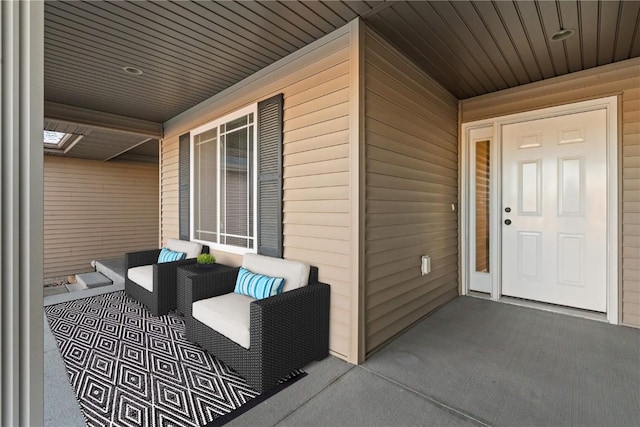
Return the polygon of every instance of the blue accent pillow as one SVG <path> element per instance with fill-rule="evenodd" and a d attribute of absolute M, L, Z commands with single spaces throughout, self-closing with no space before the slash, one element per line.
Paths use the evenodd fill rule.
<path fill-rule="evenodd" d="M 246 269 L 241 267 L 238 274 L 234 292 L 240 294 L 250 296 L 257 299 L 261 299 L 280 294 L 282 291 L 285 279 L 283 278 L 276 278 L 254 273 Z"/>
<path fill-rule="evenodd" d="M 173 251 L 163 246 L 159 255 L 158 259 L 158 263 L 161 263 L 177 261 L 185 259 L 187 253 Z"/>

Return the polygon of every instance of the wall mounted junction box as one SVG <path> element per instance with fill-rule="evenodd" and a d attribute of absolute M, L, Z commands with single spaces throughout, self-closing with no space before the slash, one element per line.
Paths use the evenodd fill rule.
<path fill-rule="evenodd" d="M 430 273 L 431 269 L 431 260 L 429 256 L 426 255 L 421 257 L 421 271 L 423 276 Z"/>

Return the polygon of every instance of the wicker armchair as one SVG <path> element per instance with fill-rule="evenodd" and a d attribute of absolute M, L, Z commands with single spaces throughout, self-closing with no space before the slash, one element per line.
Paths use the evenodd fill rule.
<path fill-rule="evenodd" d="M 161 249 L 150 250 L 130 253 L 125 253 L 125 290 L 127 294 L 139 302 L 145 305 L 153 315 L 158 316 L 163 315 L 176 308 L 176 270 L 179 266 L 196 263 L 196 258 L 192 257 L 184 260 L 171 262 L 158 263 L 158 259 Z M 153 274 L 151 291 L 130 278 L 130 269 L 147 265 Z M 208 247 L 200 245 L 198 251 L 208 251 Z M 175 242 L 181 242 L 171 238 L 167 246 L 171 246 L 171 240 Z"/>
<path fill-rule="evenodd" d="M 278 295 L 250 302 L 250 345 L 248 349 L 240 345 L 193 317 L 192 308 L 193 302 L 226 294 L 233 293 L 239 268 L 221 273 L 215 273 L 193 276 L 190 287 L 185 288 L 186 308 L 185 318 L 187 338 L 201 346 L 245 378 L 249 385 L 261 393 L 275 386 L 283 377 L 315 360 L 320 360 L 328 356 L 330 285 L 318 282 L 318 268 L 310 267 L 309 280 L 307 285 Z"/>

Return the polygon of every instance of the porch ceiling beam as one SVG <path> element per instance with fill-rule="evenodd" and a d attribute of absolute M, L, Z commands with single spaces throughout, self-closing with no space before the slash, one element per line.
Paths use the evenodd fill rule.
<path fill-rule="evenodd" d="M 44 115 L 46 119 L 62 123 L 81 125 L 113 131 L 139 135 L 155 139 L 162 139 L 162 124 L 150 121 L 127 117 L 109 113 L 68 105 L 53 102 L 45 101 L 44 108 Z"/>

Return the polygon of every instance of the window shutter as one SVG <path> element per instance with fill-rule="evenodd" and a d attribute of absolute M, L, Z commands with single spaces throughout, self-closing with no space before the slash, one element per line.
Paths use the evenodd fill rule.
<path fill-rule="evenodd" d="M 258 156 L 258 187 L 257 191 L 258 207 L 258 253 L 269 256 L 282 258 L 283 254 L 282 195 L 282 156 L 283 134 L 283 93 L 258 103 L 258 126 L 257 130 L 258 138 L 257 144 Z"/>
<path fill-rule="evenodd" d="M 179 238 L 182 240 L 190 240 L 190 134 L 186 133 L 179 137 Z"/>

